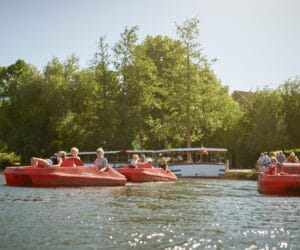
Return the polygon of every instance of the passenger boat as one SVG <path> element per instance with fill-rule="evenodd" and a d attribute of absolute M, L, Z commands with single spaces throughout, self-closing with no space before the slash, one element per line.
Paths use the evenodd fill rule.
<path fill-rule="evenodd" d="M 65 186 L 63 187 L 72 186 L 72 187 L 79 186 L 121 186 L 126 184 L 127 180 L 124 176 L 109 166 L 105 171 L 99 171 L 98 167 L 92 166 L 83 166 L 83 163 L 79 160 L 73 160 L 70 158 L 64 161 L 61 167 L 41 168 L 37 168 L 29 166 L 17 167 L 6 167 L 4 173 L 7 185 L 16 186 L 41 187 L 58 187 Z M 76 161 L 78 165 L 74 165 Z"/>
<path fill-rule="evenodd" d="M 156 149 L 155 154 L 162 155 L 169 159 L 168 163 L 170 171 L 172 171 L 177 177 L 192 178 L 220 178 L 224 177 L 228 162 L 226 162 L 226 155 L 227 149 L 223 148 L 207 148 L 202 147 L 198 148 L 180 148 L 157 150 Z"/>
<path fill-rule="evenodd" d="M 159 159 L 164 156 L 168 159 L 169 170 L 174 173 L 177 177 L 194 178 L 222 178 L 225 174 L 228 163 L 226 157 L 227 149 L 223 148 L 208 148 L 201 147 L 197 148 L 179 148 L 156 150 L 128 150 L 106 151 L 105 156 L 111 166 L 118 168 L 121 166 L 128 165 L 133 154 L 144 154 L 155 168 L 158 165 Z M 92 163 L 91 159 L 95 160 L 95 152 L 82 152 L 78 155 L 86 162 Z"/>
<path fill-rule="evenodd" d="M 283 163 L 281 171 L 284 173 L 282 174 L 274 174 L 260 173 L 258 179 L 258 190 L 260 193 L 267 194 L 290 195 L 300 195 L 300 163 Z"/>
<path fill-rule="evenodd" d="M 150 163 L 138 163 L 136 167 L 132 167 L 128 165 L 121 166 L 120 168 L 116 168 L 117 171 L 122 174 L 126 177 L 128 181 L 133 182 L 165 182 L 176 181 L 177 179 L 176 175 L 175 175 L 169 170 L 164 170 L 160 168 L 152 168 L 152 164 Z"/>
<path fill-rule="evenodd" d="M 121 166 L 128 165 L 131 160 L 133 154 L 137 154 L 139 155 L 143 154 L 146 155 L 148 160 L 152 161 L 153 150 L 115 150 L 111 151 L 105 151 L 105 156 L 103 157 L 107 158 L 109 165 L 113 167 L 114 168 L 118 168 Z M 86 165 L 90 165 L 94 162 L 96 155 L 94 151 L 90 152 L 91 151 L 87 151 L 85 152 L 79 152 L 78 156 L 80 156 L 80 157 L 85 164 Z"/>

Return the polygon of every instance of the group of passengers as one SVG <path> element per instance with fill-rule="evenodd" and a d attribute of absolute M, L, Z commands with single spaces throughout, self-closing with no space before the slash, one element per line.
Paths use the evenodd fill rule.
<path fill-rule="evenodd" d="M 59 151 L 56 156 L 52 156 L 51 158 L 44 158 L 46 159 L 33 157 L 31 159 L 31 166 L 34 167 L 48 168 L 53 167 L 60 167 L 65 159 L 70 158 L 66 156 L 68 154 L 64 151 Z M 104 157 L 104 152 L 103 148 L 99 147 L 96 151 L 96 158 L 92 166 L 96 166 L 100 171 L 104 171 L 106 170 L 108 166 L 108 162 L 107 158 Z M 128 167 L 132 167 L 136 168 L 138 163 L 143 163 L 150 162 L 152 161 L 147 160 L 145 155 L 143 153 L 140 158 L 139 158 L 138 154 L 133 154 L 132 159 Z M 158 167 L 164 169 L 164 170 L 168 169 L 167 160 L 168 159 L 164 157 L 160 157 L 159 163 Z M 77 147 L 72 147 L 70 150 L 71 158 L 76 158 L 80 160 L 80 158 L 78 155 L 79 151 Z"/>
<path fill-rule="evenodd" d="M 51 167 L 60 167 L 65 159 L 67 158 L 67 153 L 64 151 L 59 151 L 56 156 L 52 156 L 51 158 L 42 158 L 32 157 L 31 160 L 31 166 L 34 167 L 48 168 Z M 79 152 L 78 148 L 74 147 L 73 146 L 70 150 L 71 156 L 72 157 L 80 159 L 78 156 L 78 152 Z"/>
<path fill-rule="evenodd" d="M 269 156 L 267 152 L 262 153 L 257 161 L 256 165 L 256 169 L 260 172 L 275 173 L 279 172 L 282 173 L 281 169 L 282 167 L 282 163 L 287 162 L 292 163 L 296 163 L 300 161 L 293 151 L 287 158 L 283 151 L 279 151 L 277 152 L 271 152 L 270 151 Z"/>
<path fill-rule="evenodd" d="M 143 153 L 140 158 L 139 158 L 138 154 L 133 154 L 132 156 L 132 160 L 130 162 L 129 167 L 132 168 L 137 168 L 137 165 L 140 163 L 151 163 L 151 160 L 147 160 L 145 155 Z M 168 168 L 167 162 L 167 158 L 163 157 L 160 157 L 158 167 L 159 168 L 164 169 L 162 170 L 167 170 Z"/>

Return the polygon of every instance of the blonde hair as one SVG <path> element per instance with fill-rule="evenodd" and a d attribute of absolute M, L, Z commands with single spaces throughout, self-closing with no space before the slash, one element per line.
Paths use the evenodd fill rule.
<path fill-rule="evenodd" d="M 276 164 L 277 164 L 277 158 L 275 157 L 271 157 L 270 160 L 271 163 Z"/>
<path fill-rule="evenodd" d="M 104 154 L 104 151 L 102 147 L 99 147 L 96 151 L 97 153 L 101 153 Z"/>
<path fill-rule="evenodd" d="M 67 158 L 66 157 L 66 152 L 64 151 L 59 151 L 58 154 L 59 157 L 63 159 Z"/>
<path fill-rule="evenodd" d="M 159 159 L 161 160 L 165 163 L 163 164 L 167 164 L 168 160 L 166 157 L 163 157 Z"/>
<path fill-rule="evenodd" d="M 78 148 L 74 147 L 73 146 L 70 150 L 71 152 L 74 151 L 78 154 L 79 150 Z"/>
<path fill-rule="evenodd" d="M 137 159 L 138 161 L 139 157 L 138 154 L 133 154 L 132 157 L 132 159 Z"/>

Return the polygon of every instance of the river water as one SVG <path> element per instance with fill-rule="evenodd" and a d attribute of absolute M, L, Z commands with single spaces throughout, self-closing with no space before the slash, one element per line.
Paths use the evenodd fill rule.
<path fill-rule="evenodd" d="M 48 188 L 25 188 L 5 186 L 4 176 L 0 173 L 0 249 L 7 249 L 300 249 L 300 197 L 265 196 L 257 193 L 257 181 L 216 180 L 194 179 L 181 179 L 176 183 L 155 183 L 129 184 L 123 187 Z"/>

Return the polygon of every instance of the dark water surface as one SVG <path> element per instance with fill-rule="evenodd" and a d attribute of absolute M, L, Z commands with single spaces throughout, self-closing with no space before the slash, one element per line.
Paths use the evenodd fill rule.
<path fill-rule="evenodd" d="M 252 181 L 181 179 L 176 183 L 169 184 L 163 183 L 130 184 L 123 187 L 52 188 L 23 188 L 6 186 L 2 174 L 0 175 L 0 249 L 7 249 L 300 249 L 300 197 L 287 197 L 265 196 L 257 193 L 257 183 Z"/>

